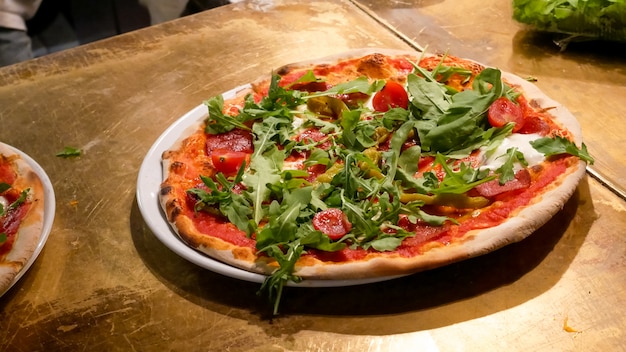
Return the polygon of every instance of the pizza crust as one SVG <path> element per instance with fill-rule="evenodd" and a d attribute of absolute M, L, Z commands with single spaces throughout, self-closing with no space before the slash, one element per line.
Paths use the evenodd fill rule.
<path fill-rule="evenodd" d="M 560 210 L 573 193 L 585 173 L 586 162 L 580 161 L 570 166 L 551 186 L 549 190 L 531 200 L 530 204 L 522 209 L 499 225 L 488 229 L 470 231 L 463 238 L 448 245 L 434 244 L 421 255 L 412 257 L 403 257 L 396 253 L 378 253 L 370 255 L 364 260 L 335 263 L 326 262 L 304 255 L 297 264 L 294 274 L 306 279 L 328 280 L 357 279 L 409 274 L 449 264 L 488 253 L 515 242 L 521 241 L 543 225 Z M 278 266 L 272 259 L 257 256 L 254 249 L 236 246 L 223 240 L 203 234 L 196 229 L 191 219 L 181 215 L 176 203 L 180 200 L 171 192 L 167 180 L 172 164 L 166 151 L 163 160 L 164 182 L 160 199 L 161 204 L 173 229 L 181 239 L 193 248 L 215 259 L 244 270 L 262 274 L 271 274 Z M 583 141 L 579 124 L 573 115 L 564 107 L 548 97 L 533 84 L 511 73 L 502 72 L 504 81 L 522 88 L 527 99 L 541 108 L 549 109 L 550 113 L 558 124 L 570 131 L 578 145 Z M 409 56 L 418 59 L 419 53 L 385 49 L 373 49 L 369 48 L 356 50 L 324 58 L 292 64 L 281 67 L 276 71 L 286 73 L 321 64 L 331 64 L 341 60 L 356 58 L 377 53 L 393 56 Z M 482 64 L 467 60 L 477 67 L 483 67 Z"/>
<path fill-rule="evenodd" d="M 14 158 L 14 164 L 17 168 L 18 176 L 14 184 L 14 188 L 21 189 L 30 188 L 29 199 L 31 202 L 31 207 L 21 223 L 11 250 L 7 255 L 0 259 L 0 293 L 4 292 L 12 283 L 17 275 L 24 267 L 34 253 L 39 243 L 43 228 L 44 216 L 44 188 L 41 180 L 29 164 L 25 161 L 11 149 L 1 144 L 0 145 L 0 154 Z"/>

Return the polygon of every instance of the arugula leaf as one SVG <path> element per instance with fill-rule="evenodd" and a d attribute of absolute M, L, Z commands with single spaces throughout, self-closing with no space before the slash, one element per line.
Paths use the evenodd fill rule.
<path fill-rule="evenodd" d="M 409 174 L 415 174 L 418 170 L 418 162 L 420 158 L 421 154 L 421 147 L 416 145 L 409 148 L 403 151 L 398 159 L 398 166 L 404 170 Z"/>
<path fill-rule="evenodd" d="M 547 156 L 563 154 L 568 154 L 579 157 L 582 160 L 590 164 L 594 164 L 594 159 L 588 152 L 586 145 L 583 142 L 580 149 L 571 141 L 566 138 L 558 136 L 553 137 L 555 138 L 545 137 L 529 142 L 533 148 Z"/>
<path fill-rule="evenodd" d="M 9 211 L 18 207 L 26 201 L 28 197 L 30 189 L 29 188 L 24 190 L 23 190 L 18 198 L 10 204 L 9 204 L 7 208 L 5 208 L 3 204 L 0 204 L 0 216 L 4 216 L 5 215 L 7 211 Z M 0 183 L 0 187 L 3 188 L 8 184 L 5 183 Z M 4 192 L 4 190 L 0 192 L 0 193 Z"/>
<path fill-rule="evenodd" d="M 315 148 L 310 153 L 308 158 L 304 161 L 304 165 L 308 167 L 315 165 L 323 165 L 329 167 L 334 161 L 330 156 L 329 152 L 323 149 Z"/>
<path fill-rule="evenodd" d="M 55 154 L 55 156 L 65 158 L 77 157 L 82 155 L 82 150 L 77 148 L 65 146 L 63 150 Z"/>
<path fill-rule="evenodd" d="M 22 204 L 27 200 L 29 192 L 30 192 L 30 188 L 26 188 L 28 189 L 25 189 L 21 192 L 19 197 L 9 205 L 9 211 L 10 209 L 14 209 L 16 208 Z"/>
<path fill-rule="evenodd" d="M 478 185 L 492 180 L 497 177 L 494 175 L 488 176 L 488 170 L 483 170 L 475 169 L 464 163 L 460 163 L 458 166 L 458 171 L 454 171 L 448 163 L 446 157 L 438 153 L 435 159 L 435 164 L 440 164 L 445 172 L 444 179 L 440 182 L 438 187 L 430 190 L 434 194 L 464 194 Z"/>
<path fill-rule="evenodd" d="M 353 225 L 352 233 L 356 234 L 360 234 L 364 235 L 366 239 L 371 239 L 380 231 L 373 221 L 371 216 L 367 216 L 367 208 L 362 207 L 362 204 L 357 203 L 346 197 L 345 198 L 345 193 L 342 189 L 341 193 L 342 203 L 342 209 Z M 365 203 L 369 205 L 369 202 Z"/>
<path fill-rule="evenodd" d="M 0 245 L 4 244 L 7 240 L 7 237 L 6 233 L 0 233 Z"/>
<path fill-rule="evenodd" d="M 420 118 L 427 120 L 433 120 L 437 121 L 448 109 L 451 102 L 451 98 L 444 86 L 440 83 L 431 78 L 430 80 L 418 76 L 411 73 L 407 78 L 407 91 L 411 94 L 412 98 L 411 102 L 413 107 L 417 109 L 420 113 Z"/>
<path fill-rule="evenodd" d="M 11 185 L 7 183 L 1 182 L 0 183 L 0 193 L 2 193 L 11 188 Z"/>
<path fill-rule="evenodd" d="M 295 264 L 302 254 L 304 247 L 297 238 L 296 240 L 284 245 L 287 249 L 285 254 L 279 245 L 273 245 L 261 250 L 267 254 L 278 262 L 279 268 L 265 279 L 257 294 L 261 295 L 266 291 L 269 301 L 273 303 L 273 314 L 277 316 L 283 289 L 287 282 L 292 281 L 297 283 L 302 280 L 300 277 L 293 275 Z"/>
<path fill-rule="evenodd" d="M 341 121 L 341 126 L 343 131 L 341 137 L 342 144 L 349 149 L 358 150 L 362 150 L 363 148 L 357 141 L 357 137 L 354 131 L 356 128 L 356 126 L 360 120 L 361 115 L 359 110 L 353 110 L 344 112 Z"/>
<path fill-rule="evenodd" d="M 199 176 L 209 191 L 199 188 L 192 188 L 186 192 L 195 196 L 197 200 L 194 210 L 199 211 L 206 208 L 217 208 L 221 214 L 225 216 L 238 228 L 243 231 L 249 236 L 254 230 L 249 221 L 249 219 L 252 213 L 249 201 L 243 196 L 232 191 L 235 185 L 239 183 L 242 177 L 244 168 L 241 168 L 235 179 L 231 182 L 226 179 L 223 174 L 219 173 L 215 176 L 219 184 L 216 184 L 211 178 L 204 176 Z"/>
<path fill-rule="evenodd" d="M 295 90 L 289 90 L 280 86 L 279 83 L 281 77 L 276 74 L 272 74 L 272 76 L 269 88 L 268 93 L 261 101 L 258 105 L 268 113 L 276 115 L 279 114 L 290 115 L 289 110 L 294 108 L 302 103 L 302 92 Z"/>
<path fill-rule="evenodd" d="M 332 252 L 341 250 L 345 248 L 346 244 L 340 241 L 331 241 L 329 237 L 321 232 L 313 229 L 312 224 L 306 223 L 308 224 L 302 224 L 300 228 L 304 234 L 299 237 L 302 244 L 308 248 L 312 248 L 328 252 Z"/>
<path fill-rule="evenodd" d="M 294 203 L 284 210 L 277 201 L 273 201 L 270 206 L 269 215 L 269 222 L 257 233 L 256 242 L 257 249 L 263 252 L 265 248 L 276 243 L 281 244 L 288 243 L 294 240 L 296 232 L 298 227 L 296 221 L 300 213 L 301 203 Z"/>
<path fill-rule="evenodd" d="M 505 162 L 499 168 L 495 170 L 496 174 L 499 174 L 499 184 L 504 185 L 508 181 L 515 179 L 514 163 L 518 163 L 524 166 L 524 167 L 528 166 L 528 162 L 524 159 L 524 154 L 517 149 L 517 147 L 507 149 L 506 154 L 505 154 L 497 158 L 506 158 Z"/>
<path fill-rule="evenodd" d="M 403 238 L 394 237 L 390 236 L 379 236 L 376 240 L 369 242 L 370 246 L 378 251 L 391 251 L 397 248 L 402 242 Z"/>
<path fill-rule="evenodd" d="M 386 129 L 391 130 L 396 128 L 401 125 L 408 120 L 411 116 L 410 111 L 405 109 L 399 108 L 393 108 L 384 113 L 382 120 L 382 124 Z"/>
<path fill-rule="evenodd" d="M 414 121 L 407 121 L 395 131 L 391 139 L 390 145 L 391 149 L 389 152 L 384 154 L 385 156 L 386 173 L 384 184 L 387 189 L 392 189 L 394 188 L 392 184 L 396 177 L 398 170 L 399 157 L 401 153 L 402 146 L 407 139 L 414 126 Z"/>
<path fill-rule="evenodd" d="M 243 182 L 247 189 L 244 193 L 248 195 L 251 200 L 253 211 L 253 217 L 254 223 L 258 225 L 264 217 L 263 204 L 267 199 L 270 192 L 270 190 L 265 186 L 280 181 L 280 172 L 268 157 L 259 156 L 251 160 L 250 168 L 253 172 L 246 175 Z"/>
<path fill-rule="evenodd" d="M 298 83 L 304 83 L 320 81 L 315 75 L 313 71 L 311 70 L 309 70 L 301 77 L 293 83 L 289 85 L 291 87 L 293 84 Z"/>
<path fill-rule="evenodd" d="M 475 145 L 477 141 L 483 140 L 482 135 L 486 133 L 483 127 L 486 113 L 493 102 L 503 94 L 504 88 L 499 70 L 487 68 L 475 77 L 473 84 L 474 90 L 465 90 L 451 96 L 451 102 L 447 108 L 437 119 L 436 126 L 419 132 L 423 150 L 448 154 L 455 151 Z"/>
<path fill-rule="evenodd" d="M 204 105 L 207 106 L 209 115 L 206 122 L 205 131 L 210 134 L 218 134 L 227 132 L 232 130 L 235 128 L 240 128 L 245 130 L 249 130 L 249 127 L 245 125 L 241 119 L 237 119 L 237 117 L 232 116 L 228 116 L 223 113 L 224 103 L 223 95 L 218 95 L 204 102 Z"/>
<path fill-rule="evenodd" d="M 431 225 L 436 226 L 441 226 L 447 221 L 452 221 L 452 219 L 445 216 L 433 215 L 427 213 L 420 208 L 424 204 L 416 201 L 414 202 L 410 202 L 402 206 L 402 213 L 408 215 L 409 221 L 414 224 L 417 223 L 418 219 L 423 221 Z"/>
<path fill-rule="evenodd" d="M 334 95 L 338 94 L 361 93 L 367 94 L 369 95 L 383 88 L 385 84 L 385 80 L 377 80 L 370 84 L 368 77 L 362 76 L 358 78 L 348 82 L 340 83 L 323 92 L 316 92 L 308 95 L 304 97 L 305 99 L 322 96 Z"/>
<path fill-rule="evenodd" d="M 321 127 L 320 130 L 323 133 L 327 134 L 331 134 L 336 132 L 340 132 L 340 127 L 335 124 L 331 122 L 320 119 L 312 115 L 307 115 L 307 123 L 310 123 L 315 126 Z"/>

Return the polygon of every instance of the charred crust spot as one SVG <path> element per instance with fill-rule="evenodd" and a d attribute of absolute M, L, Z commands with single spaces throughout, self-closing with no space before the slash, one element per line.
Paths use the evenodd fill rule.
<path fill-rule="evenodd" d="M 185 165 L 183 162 L 177 161 L 173 161 L 170 166 L 170 170 L 175 173 L 183 169 Z"/>
<path fill-rule="evenodd" d="M 531 174 L 536 175 L 542 172 L 544 168 L 544 166 L 539 164 L 537 165 L 535 165 L 531 166 L 529 171 Z"/>
<path fill-rule="evenodd" d="M 530 99 L 529 98 L 528 103 L 532 108 L 536 109 L 540 109 L 541 107 L 539 103 L 534 99 Z"/>
<path fill-rule="evenodd" d="M 381 79 L 390 77 L 390 71 L 386 61 L 384 55 L 378 53 L 374 53 L 363 58 L 359 63 L 357 67 L 357 72 L 364 74 L 372 78 Z"/>
<path fill-rule="evenodd" d="M 295 69 L 296 68 L 292 65 L 286 65 L 281 67 L 276 70 L 276 74 L 283 76 L 286 75 Z"/>
<path fill-rule="evenodd" d="M 367 65 L 381 66 L 385 64 L 385 56 L 379 53 L 376 53 L 369 55 L 362 60 L 362 64 L 363 63 Z"/>
<path fill-rule="evenodd" d="M 176 199 L 172 199 L 172 200 L 166 203 L 166 207 L 169 218 L 172 222 L 182 213 L 182 209 L 178 204 L 178 200 Z"/>
<path fill-rule="evenodd" d="M 172 190 L 173 187 L 168 185 L 166 185 L 161 187 L 160 194 L 163 196 L 169 194 Z"/>
<path fill-rule="evenodd" d="M 470 70 L 475 74 L 477 74 L 484 70 L 486 68 L 482 65 L 477 63 L 472 63 L 468 69 Z"/>
<path fill-rule="evenodd" d="M 177 206 L 174 206 L 171 210 L 170 215 L 171 219 L 176 219 L 182 212 L 181 208 Z"/>
<path fill-rule="evenodd" d="M 320 64 L 315 67 L 316 74 L 319 75 L 323 75 L 321 76 L 328 75 L 331 71 L 332 69 L 330 65 L 328 64 Z"/>

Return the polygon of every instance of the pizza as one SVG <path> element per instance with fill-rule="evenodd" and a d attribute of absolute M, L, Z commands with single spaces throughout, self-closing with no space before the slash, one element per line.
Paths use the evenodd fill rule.
<path fill-rule="evenodd" d="M 9 289 L 18 274 L 22 270 L 37 248 L 42 231 L 44 215 L 44 191 L 42 183 L 39 177 L 27 162 L 13 149 L 0 143 L 0 295 Z"/>
<path fill-rule="evenodd" d="M 158 198 L 171 227 L 187 245 L 217 260 L 247 271 L 268 275 L 262 287 L 276 302 L 285 282 L 305 280 L 351 280 L 409 274 L 484 254 L 528 236 L 558 212 L 574 191 L 592 159 L 582 141 L 580 127 L 571 113 L 522 78 L 469 60 L 447 55 L 420 54 L 385 50 L 364 50 L 324 59 L 282 66 L 263 78 L 234 91 L 206 100 L 207 115 L 162 154 L 163 180 Z"/>

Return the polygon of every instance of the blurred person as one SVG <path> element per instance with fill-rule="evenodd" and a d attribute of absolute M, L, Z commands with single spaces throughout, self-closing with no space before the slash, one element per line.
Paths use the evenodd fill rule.
<path fill-rule="evenodd" d="M 228 4 L 241 1 L 242 0 L 139 0 L 139 3 L 149 10 L 152 25 L 175 19 L 180 17 Z"/>
<path fill-rule="evenodd" d="M 35 15 L 40 5 L 42 0 L 0 0 L 0 66 L 4 66 L 31 59 L 33 58 L 32 45 L 31 39 L 27 32 L 27 28 L 26 21 Z"/>
<path fill-rule="evenodd" d="M 179 17 L 185 8 L 188 0 L 139 0 L 139 3 L 148 9 L 149 15 L 150 13 L 151 24 L 156 24 L 174 19 Z"/>

